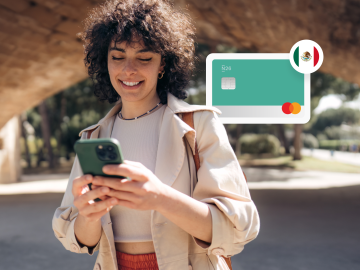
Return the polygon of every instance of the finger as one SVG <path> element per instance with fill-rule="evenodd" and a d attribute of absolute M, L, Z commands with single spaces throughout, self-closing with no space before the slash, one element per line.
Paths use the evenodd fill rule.
<path fill-rule="evenodd" d="M 149 170 L 145 167 L 137 167 L 133 165 L 129 164 L 127 164 L 121 163 L 123 164 L 115 165 L 107 165 L 103 167 L 103 172 L 107 174 L 114 175 L 129 177 L 134 180 L 139 181 L 145 181 L 148 179 L 147 175 L 149 174 Z"/>
<path fill-rule="evenodd" d="M 103 187 L 95 190 L 92 190 L 76 198 L 75 197 L 74 204 L 78 209 L 82 209 L 84 207 L 89 204 L 89 201 L 94 200 L 109 193 L 110 189 L 107 187 Z"/>
<path fill-rule="evenodd" d="M 139 196 L 136 194 L 132 192 L 128 192 L 115 190 L 110 190 L 109 195 L 111 197 L 116 198 L 120 200 L 124 200 L 129 201 L 135 203 L 139 202 Z"/>
<path fill-rule="evenodd" d="M 123 163 L 135 166 L 136 167 L 140 167 L 138 168 L 145 167 L 142 163 L 128 160 L 124 160 Z"/>
<path fill-rule="evenodd" d="M 118 205 L 120 205 L 131 209 L 135 209 L 137 208 L 136 204 L 135 204 L 132 202 L 124 200 L 119 200 Z"/>
<path fill-rule="evenodd" d="M 105 196 L 100 196 L 99 199 L 104 200 L 108 199 L 109 198 L 111 197 L 107 195 L 103 195 Z M 93 184 L 91 188 L 93 189 L 91 190 L 94 190 L 103 187 L 101 186 L 95 185 Z"/>
<path fill-rule="evenodd" d="M 84 185 L 83 187 L 82 185 L 81 194 L 84 194 L 90 191 L 89 186 L 88 185 Z"/>
<path fill-rule="evenodd" d="M 91 175 L 87 174 L 89 175 L 85 175 L 75 178 L 73 181 L 72 187 L 73 195 L 75 196 L 77 196 L 82 193 L 81 192 L 83 188 L 83 186 L 88 184 L 92 182 L 93 178 L 92 175 Z"/>
<path fill-rule="evenodd" d="M 142 186 L 142 182 L 134 181 L 130 181 L 126 179 L 122 179 L 112 178 L 106 177 L 96 176 L 93 181 L 98 185 L 105 186 L 115 190 L 119 190 L 132 192 L 136 192 L 137 188 L 138 190 L 141 184 Z"/>
<path fill-rule="evenodd" d="M 90 214 L 86 217 L 91 220 L 98 220 L 105 214 L 111 210 L 113 206 L 111 206 L 99 212 L 91 214 Z"/>
<path fill-rule="evenodd" d="M 109 198 L 109 199 L 91 204 L 85 207 L 79 211 L 80 214 L 84 216 L 87 216 L 91 214 L 100 212 L 105 210 L 110 207 L 114 206 L 119 201 L 115 198 Z"/>

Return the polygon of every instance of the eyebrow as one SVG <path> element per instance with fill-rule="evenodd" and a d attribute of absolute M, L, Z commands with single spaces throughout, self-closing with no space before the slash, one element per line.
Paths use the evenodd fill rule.
<path fill-rule="evenodd" d="M 118 51 L 125 53 L 125 50 L 121 48 L 115 47 L 111 47 L 109 51 L 115 50 Z M 136 52 L 137 53 L 150 52 L 154 52 L 149 48 L 144 48 L 146 49 L 142 49 Z"/>

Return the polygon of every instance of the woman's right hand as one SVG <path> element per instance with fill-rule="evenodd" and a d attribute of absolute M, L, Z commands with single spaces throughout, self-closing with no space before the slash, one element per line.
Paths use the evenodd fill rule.
<path fill-rule="evenodd" d="M 88 188 L 88 184 L 93 182 L 93 176 L 89 175 L 85 175 L 78 177 L 73 180 L 72 193 L 74 197 L 74 204 L 77 208 L 81 216 L 88 222 L 95 222 L 99 221 L 101 217 L 109 211 L 112 207 L 118 203 L 118 201 L 116 198 L 108 197 L 107 195 L 110 190 L 108 187 L 98 187 L 91 190 Z M 93 201 L 97 198 L 103 199 L 98 202 Z"/>

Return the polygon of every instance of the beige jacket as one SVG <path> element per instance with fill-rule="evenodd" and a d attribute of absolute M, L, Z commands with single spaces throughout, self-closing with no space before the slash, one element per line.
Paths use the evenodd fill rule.
<path fill-rule="evenodd" d="M 193 237 L 154 209 L 151 213 L 151 230 L 158 263 L 160 270 L 208 270 L 212 269 L 223 270 L 228 269 L 224 259 L 219 255 L 230 256 L 240 253 L 243 249 L 245 244 L 255 239 L 258 234 L 260 224 L 257 210 L 252 200 L 245 180 L 237 159 L 229 143 L 226 131 L 216 113 L 222 114 L 217 108 L 200 105 L 191 105 L 168 93 L 168 99 L 161 126 L 155 171 L 155 175 L 165 184 L 207 204 L 211 212 L 212 218 L 212 244 L 208 246 L 200 240 Z M 99 242 L 93 250 L 80 246 L 75 237 L 74 226 L 78 211 L 73 204 L 72 185 L 73 179 L 83 174 L 76 156 L 70 176 L 67 188 L 60 207 L 56 209 L 53 219 L 52 224 L 55 235 L 67 250 L 77 253 L 86 253 L 92 255 L 95 251 L 99 250 L 94 270 L 118 270 L 111 218 L 109 212 L 101 218 L 102 228 L 102 234 Z M 90 138 L 108 138 L 117 113 L 121 107 L 120 100 L 98 124 L 88 127 L 80 132 L 81 139 L 85 139 L 89 130 L 93 130 Z M 182 121 L 177 114 L 194 111 L 194 122 L 195 130 Z M 198 181 L 196 181 L 196 170 L 192 154 L 195 146 L 195 133 L 199 152 L 201 166 L 198 172 Z M 189 183 L 189 176 L 191 185 L 196 186 L 194 190 L 184 183 Z M 188 143 L 184 139 L 184 135 L 187 139 Z"/>

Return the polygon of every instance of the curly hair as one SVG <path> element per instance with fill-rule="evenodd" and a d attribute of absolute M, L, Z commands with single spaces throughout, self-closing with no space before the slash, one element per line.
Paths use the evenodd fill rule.
<path fill-rule="evenodd" d="M 164 69 L 165 73 L 162 79 L 158 81 L 156 91 L 162 103 L 166 104 L 168 91 L 180 99 L 185 99 L 188 95 L 185 89 L 194 71 L 196 58 L 194 41 L 195 37 L 195 28 L 189 15 L 180 10 L 176 10 L 173 5 L 167 0 L 111 0 L 92 10 L 86 20 L 84 21 L 85 29 L 79 36 L 84 42 L 84 48 L 85 56 L 84 60 L 88 73 L 94 84 L 94 94 L 102 101 L 106 100 L 110 103 L 115 102 L 121 98 L 111 83 L 107 66 L 108 48 L 112 41 L 119 42 L 125 41 L 127 45 L 137 42 L 134 39 L 135 34 L 141 38 L 145 46 L 154 52 L 160 54 L 165 63 Z"/>

